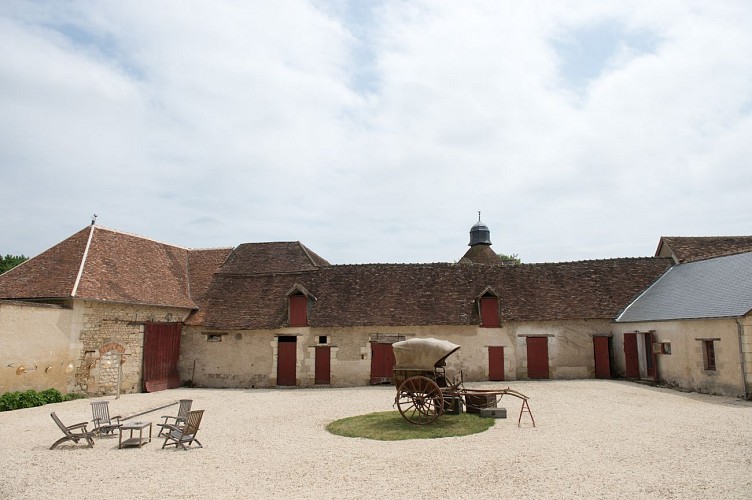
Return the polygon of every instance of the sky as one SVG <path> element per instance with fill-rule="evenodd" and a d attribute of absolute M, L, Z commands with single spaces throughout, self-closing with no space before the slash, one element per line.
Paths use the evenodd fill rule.
<path fill-rule="evenodd" d="M 0 254 L 35 256 L 89 225 L 94 213 L 100 226 L 188 248 L 233 247 L 246 242 L 299 241 L 333 264 L 456 262 L 467 252 L 470 227 L 480 219 L 489 227 L 495 252 L 518 255 L 525 264 L 654 255 L 661 236 L 752 235 L 752 1 L 591 1 L 321 0 L 229 1 L 157 0 L 153 2 L 2 0 L 0 12 Z"/>

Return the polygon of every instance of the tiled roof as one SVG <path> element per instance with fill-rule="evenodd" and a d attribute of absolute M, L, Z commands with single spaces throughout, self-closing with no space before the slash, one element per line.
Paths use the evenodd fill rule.
<path fill-rule="evenodd" d="M 94 300 L 180 307 L 193 309 L 197 307 L 190 295 L 188 276 L 188 250 L 136 236 L 114 231 L 98 226 L 90 226 L 34 258 L 11 270 L 0 277 L 0 298 L 30 299 L 75 297 Z"/>
<path fill-rule="evenodd" d="M 471 246 L 460 260 L 459 263 L 471 263 L 494 264 L 501 264 L 502 262 L 501 257 L 491 249 L 490 245 L 477 244 L 472 246 Z"/>
<path fill-rule="evenodd" d="M 748 252 L 677 265 L 672 268 L 624 310 L 617 320 L 621 322 L 652 321 L 684 319 L 739 317 L 748 314 L 752 308 L 752 252 Z"/>
<path fill-rule="evenodd" d="M 489 287 L 499 293 L 502 321 L 614 318 L 633 298 L 670 267 L 671 259 L 643 258 L 639 259 L 618 259 L 549 264 L 531 264 L 515 266 L 472 264 L 381 264 L 326 266 L 314 271 L 284 274 L 217 275 L 209 291 L 209 303 L 204 322 L 205 326 L 220 329 L 271 329 L 285 326 L 287 322 L 286 294 L 296 284 L 305 287 L 317 299 L 310 308 L 309 324 L 314 327 L 439 325 L 470 325 L 480 323 L 475 299 Z"/>
<path fill-rule="evenodd" d="M 728 236 L 706 237 L 667 237 L 663 236 L 660 242 L 655 256 L 675 257 L 677 263 L 688 262 L 737 253 L 752 251 L 752 236 Z"/>
<path fill-rule="evenodd" d="M 53 247 L 13 268 L 0 276 L 0 298 L 17 299 L 67 298 L 72 296 L 78 274 L 87 245 L 90 229 L 85 228 Z"/>
<path fill-rule="evenodd" d="M 188 268 L 190 287 L 190 295 L 199 308 L 186 321 L 187 324 L 200 324 L 203 320 L 204 311 L 208 300 L 206 295 L 215 273 L 219 270 L 232 251 L 231 247 L 230 248 L 212 249 L 190 250 L 188 253 Z"/>
<path fill-rule="evenodd" d="M 221 269 L 220 273 L 231 274 L 259 274 L 284 272 L 282 273 L 314 270 L 321 266 L 329 265 L 329 263 L 299 242 L 273 242 L 271 243 L 248 243 L 239 245 L 229 256 Z"/>

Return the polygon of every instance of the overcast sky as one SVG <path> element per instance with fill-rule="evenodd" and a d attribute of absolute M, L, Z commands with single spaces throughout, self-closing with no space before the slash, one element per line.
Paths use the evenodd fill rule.
<path fill-rule="evenodd" d="M 480 210 L 497 252 L 516 253 L 526 263 L 653 255 L 660 236 L 751 235 L 752 226 L 752 2 L 744 1 L 412 1 L 70 1 L 1 1 L 0 10 L 0 254 L 34 256 L 87 226 L 96 212 L 100 226 L 190 248 L 227 247 L 246 242 L 299 241 L 333 263 L 408 262 L 453 262 L 464 254 Z"/>

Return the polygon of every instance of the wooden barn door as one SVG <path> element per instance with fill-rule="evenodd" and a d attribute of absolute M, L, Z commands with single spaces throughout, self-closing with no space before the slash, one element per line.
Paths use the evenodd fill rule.
<path fill-rule="evenodd" d="M 296 357 L 297 337 L 293 336 L 279 336 L 278 342 L 277 377 L 277 386 L 296 386 Z"/>
<path fill-rule="evenodd" d="M 385 343 L 371 342 L 371 372 L 370 383 L 373 385 L 387 383 L 391 383 L 393 375 L 393 370 L 395 362 L 395 358 L 391 343 Z"/>
<path fill-rule="evenodd" d="M 610 337 L 604 336 L 593 336 L 595 371 L 595 377 L 601 379 L 610 379 L 611 377 L 610 359 L 611 341 Z"/>
<path fill-rule="evenodd" d="M 505 381 L 504 372 L 504 346 L 488 346 L 489 362 L 489 381 Z"/>
<path fill-rule="evenodd" d="M 640 378 L 637 338 L 636 333 L 624 333 L 624 350 L 625 358 L 626 378 Z"/>
<path fill-rule="evenodd" d="M 154 392 L 172 388 L 180 387 L 180 379 L 178 371 L 178 365 L 181 329 L 181 323 L 146 323 L 144 331 L 143 369 L 144 388 L 146 392 Z"/>
<path fill-rule="evenodd" d="M 548 337 L 526 337 L 527 351 L 528 377 L 532 379 L 549 379 L 548 351 Z"/>
<path fill-rule="evenodd" d="M 315 351 L 315 379 L 314 383 L 318 385 L 326 385 L 330 384 L 330 364 L 331 348 L 328 346 L 316 346 Z"/>

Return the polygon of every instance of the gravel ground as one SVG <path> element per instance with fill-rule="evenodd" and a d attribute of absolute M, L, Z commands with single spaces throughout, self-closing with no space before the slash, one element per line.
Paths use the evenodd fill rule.
<path fill-rule="evenodd" d="M 187 398 L 194 400 L 193 409 L 206 409 L 199 436 L 204 448 L 187 450 L 161 449 L 162 441 L 156 439 L 140 448 L 118 449 L 118 437 L 97 439 L 94 449 L 68 443 L 49 451 L 49 446 L 62 435 L 48 414 L 53 410 L 68 426 L 91 417 L 89 399 L 0 413 L 0 498 L 60 499 L 201 498 L 474 498 L 485 497 L 546 498 L 752 498 L 752 403 L 729 398 L 685 393 L 624 382 L 587 380 L 583 381 L 510 382 L 512 388 L 529 395 L 536 428 L 525 414 L 518 428 L 519 399 L 505 397 L 501 405 L 508 409 L 509 418 L 497 420 L 490 430 L 469 437 L 383 442 L 329 435 L 324 426 L 338 418 L 392 409 L 394 387 L 265 390 L 176 389 L 150 394 L 132 394 L 109 398 L 111 414 L 133 415 Z M 177 404 L 136 418 L 160 423 L 160 415 L 177 413 Z M 480 388 L 507 387 L 498 384 L 471 384 Z"/>

